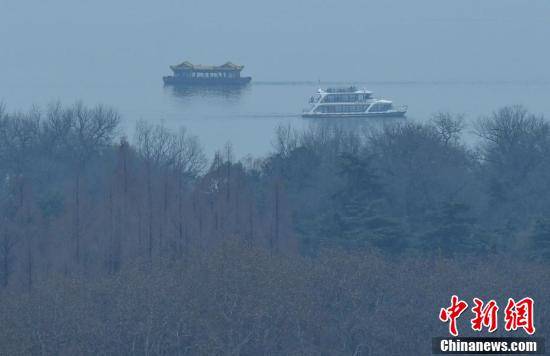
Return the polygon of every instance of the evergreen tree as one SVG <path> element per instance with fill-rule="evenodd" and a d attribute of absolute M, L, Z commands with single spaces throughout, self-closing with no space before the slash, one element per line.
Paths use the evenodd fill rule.
<path fill-rule="evenodd" d="M 452 255 L 470 252 L 476 252 L 485 251 L 489 248 L 487 242 L 482 240 L 476 232 L 475 225 L 475 220 L 470 213 L 470 208 L 466 203 L 452 202 L 447 202 L 431 213 L 429 219 L 430 228 L 424 233 L 420 242 L 420 247 L 426 250 L 435 250 L 440 251 L 446 255 Z"/>
<path fill-rule="evenodd" d="M 347 154 L 342 157 L 342 165 L 341 174 L 345 177 L 346 185 L 336 197 L 338 208 L 335 213 L 335 218 L 340 232 L 339 236 L 345 240 L 357 242 L 373 246 L 386 251 L 397 251 L 406 247 L 404 232 L 400 222 L 387 215 L 386 203 L 383 197 L 383 187 L 374 171 L 370 166 L 370 157 L 362 157 L 357 155 Z"/>
<path fill-rule="evenodd" d="M 535 223 L 532 234 L 530 236 L 530 244 L 531 249 L 536 256 L 550 261 L 550 218 L 539 218 Z"/>

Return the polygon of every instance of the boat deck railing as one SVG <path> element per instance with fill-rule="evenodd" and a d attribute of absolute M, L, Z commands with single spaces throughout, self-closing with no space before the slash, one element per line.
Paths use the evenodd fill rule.
<path fill-rule="evenodd" d="M 358 90 L 357 87 L 353 86 L 348 86 L 350 87 L 330 87 L 325 89 L 324 91 L 327 93 L 345 93 L 354 92 Z"/>

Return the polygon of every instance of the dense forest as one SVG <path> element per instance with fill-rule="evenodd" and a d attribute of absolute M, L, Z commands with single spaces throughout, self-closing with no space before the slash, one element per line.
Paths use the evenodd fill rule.
<path fill-rule="evenodd" d="M 462 116 L 439 112 L 427 121 L 396 121 L 374 128 L 355 129 L 319 124 L 301 132 L 282 126 L 274 133 L 273 152 L 266 157 L 236 159 L 229 144 L 208 160 L 197 138 L 183 129 L 177 132 L 145 122 L 138 123 L 131 138 L 122 134 L 119 113 L 103 106 L 89 107 L 79 103 L 67 107 L 57 103 L 45 108 L 13 113 L 0 106 L 0 353 L 5 354 L 109 354 L 226 354 L 241 355 L 274 354 L 381 355 L 430 354 L 432 336 L 445 335 L 446 326 L 437 320 L 438 309 L 449 304 L 450 293 L 496 299 L 534 297 L 537 335 L 550 337 L 550 122 L 520 106 L 504 107 L 467 125 Z M 466 145 L 465 134 L 475 133 L 475 140 Z"/>

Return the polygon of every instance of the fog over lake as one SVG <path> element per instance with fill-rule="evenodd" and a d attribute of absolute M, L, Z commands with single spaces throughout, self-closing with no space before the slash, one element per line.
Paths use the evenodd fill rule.
<path fill-rule="evenodd" d="M 302 128 L 312 123 L 298 116 L 320 82 L 345 84 L 356 82 L 383 97 L 409 106 L 409 120 L 425 120 L 433 113 L 442 110 L 465 114 L 468 119 L 474 119 L 504 105 L 521 104 L 533 112 L 550 116 L 550 81 L 548 36 L 550 32 L 550 2 L 544 0 L 520 1 L 498 0 L 472 1 L 276 1 L 271 2 L 249 1 L 106 1 L 80 2 L 64 0 L 50 1 L 0 0 L 0 98 L 10 110 L 27 110 L 34 104 L 43 106 L 57 99 L 67 104 L 79 99 L 90 105 L 101 103 L 115 107 L 123 116 L 124 127 L 130 136 L 135 121 L 142 119 L 163 123 L 168 127 L 184 126 L 199 137 L 210 154 L 230 140 L 238 156 L 264 154 L 270 150 L 274 128 L 282 124 Z M 162 76 L 170 73 L 168 66 L 184 60 L 207 64 L 221 64 L 229 60 L 246 66 L 242 75 L 251 75 L 254 83 L 239 91 L 178 91 L 163 87 Z"/>
<path fill-rule="evenodd" d="M 550 17 L 550 0 L 147 0 L 0 0 L 0 355 L 398 355 L 429 355 L 488 346 L 482 341 L 490 337 L 492 350 L 541 350 L 550 336 Z"/>

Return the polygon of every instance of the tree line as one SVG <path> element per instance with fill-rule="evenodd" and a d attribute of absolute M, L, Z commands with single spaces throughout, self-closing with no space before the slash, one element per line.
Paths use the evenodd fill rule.
<path fill-rule="evenodd" d="M 22 353 L 71 354 L 79 353 L 208 354 L 310 354 L 331 350 L 330 354 L 379 354 L 380 347 L 392 355 L 392 349 L 416 353 L 402 344 L 391 346 L 388 340 L 397 335 L 377 329 L 383 318 L 393 315 L 392 306 L 416 304 L 427 309 L 430 303 L 442 303 L 453 287 L 445 281 L 465 268 L 464 259 L 476 265 L 480 276 L 469 270 L 462 279 L 475 281 L 466 293 L 475 293 L 474 286 L 507 298 L 497 287 L 521 291 L 523 286 L 545 301 L 540 284 L 547 273 L 550 245 L 550 122 L 520 106 L 503 107 L 467 126 L 463 117 L 440 112 L 425 122 L 402 121 L 351 130 L 344 126 L 317 124 L 301 132 L 282 126 L 274 133 L 274 150 L 266 158 L 236 158 L 229 144 L 208 160 L 197 138 L 183 129 L 174 131 L 143 121 L 138 123 L 130 139 L 120 131 L 120 116 L 114 109 L 77 103 L 66 107 L 57 102 L 46 108 L 13 113 L 0 106 L 0 295 L 7 327 L 0 335 L 0 343 L 6 354 Z M 513 259 L 516 273 L 527 271 L 533 275 L 512 288 L 499 271 Z M 396 317 L 416 316 L 414 309 L 399 309 Z M 475 143 L 464 141 L 466 131 L 475 133 Z M 492 278 L 501 280 L 490 288 L 481 283 Z M 406 291 L 412 296 L 408 303 L 398 298 Z M 539 319 L 548 322 L 544 308 Z M 424 332 L 440 330 L 434 324 Z"/>
<path fill-rule="evenodd" d="M 289 199 L 295 232 L 306 251 L 320 246 L 367 246 L 391 253 L 439 253 L 448 256 L 460 256 L 466 254 L 485 255 L 493 253 L 508 253 L 521 258 L 547 260 L 550 256 L 550 232 L 549 228 L 550 194 L 548 182 L 550 177 L 550 124 L 544 117 L 532 114 L 519 105 L 500 109 L 466 126 L 463 116 L 440 112 L 425 122 L 403 122 L 391 123 L 375 129 L 349 130 L 337 127 L 313 127 L 305 132 L 296 132 L 288 128 L 279 128 L 276 137 L 276 153 L 266 160 L 267 167 L 279 167 Z"/>
<path fill-rule="evenodd" d="M 150 263 L 167 258 L 180 259 L 193 244 L 207 248 L 229 236 L 240 236 L 252 245 L 267 245 L 274 250 L 291 243 L 289 219 L 278 177 L 274 177 L 258 192 L 251 182 L 256 178 L 244 163 L 235 160 L 230 146 L 219 152 L 212 162 L 208 162 L 198 140 L 184 130 L 172 132 L 161 126 L 140 122 L 135 129 L 135 136 L 131 142 L 118 132 L 120 117 L 114 110 L 100 106 L 90 108 L 78 103 L 68 108 L 56 103 L 45 111 L 33 110 L 28 113 L 7 114 L 4 109 L 0 115 L 0 205 L 2 221 L 0 240 L 0 272 L 3 286 L 22 284 L 32 287 L 34 281 L 51 273 L 90 275 L 115 272 L 126 262 L 140 260 Z"/>

